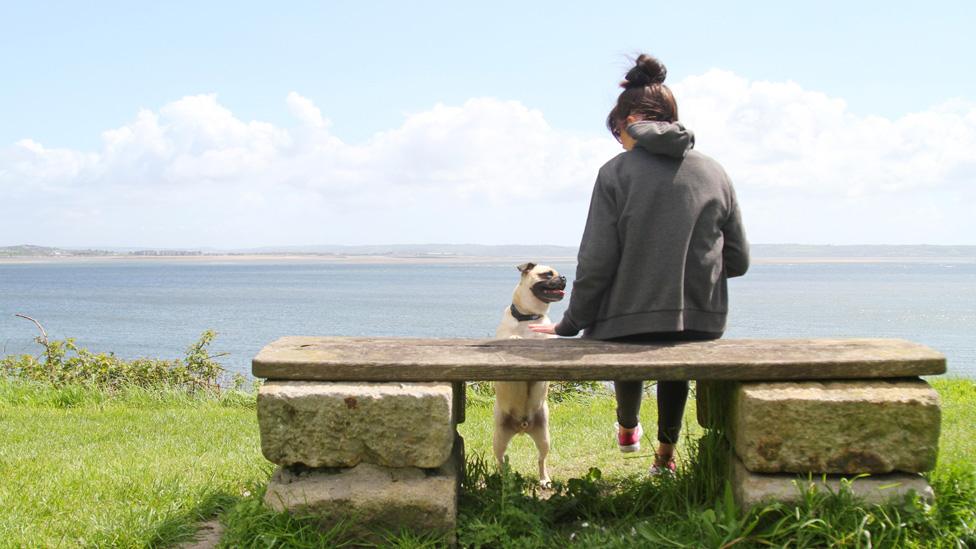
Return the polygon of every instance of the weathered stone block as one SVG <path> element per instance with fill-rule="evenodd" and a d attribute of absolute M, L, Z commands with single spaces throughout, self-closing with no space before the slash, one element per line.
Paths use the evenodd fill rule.
<path fill-rule="evenodd" d="M 384 530 L 397 532 L 402 529 L 410 529 L 420 533 L 441 532 L 446 534 L 448 542 L 453 542 L 457 515 L 457 502 L 464 463 L 464 443 L 458 435 L 451 456 L 441 467 L 434 469 L 406 468 L 391 468 L 365 463 L 346 469 L 312 469 L 301 467 L 279 467 L 272 476 L 265 498 L 265 504 L 277 511 L 288 511 L 296 514 L 320 517 L 322 528 L 328 528 L 340 521 L 346 521 L 351 530 L 349 536 L 358 540 L 382 542 L 381 536 Z"/>
<path fill-rule="evenodd" d="M 941 413 L 938 394 L 923 380 L 877 380 L 855 381 L 740 383 L 734 392 L 732 401 L 730 436 L 735 451 L 750 472 L 799 472 L 851 474 L 858 473 L 919 472 L 931 470 L 936 462 Z"/>
<path fill-rule="evenodd" d="M 310 467 L 352 467 L 363 462 L 390 467 L 409 467 L 432 468 L 441 466 L 450 455 L 455 435 L 452 411 L 453 392 L 451 383 L 344 383 L 288 381 L 267 381 L 259 391 L 257 405 L 262 451 L 268 460 L 281 465 L 304 465 Z"/>
<path fill-rule="evenodd" d="M 805 475 L 783 473 L 773 474 L 755 473 L 748 471 L 741 461 L 732 456 L 732 484 L 734 496 L 741 510 L 746 511 L 753 506 L 776 501 L 794 505 L 800 501 L 802 492 L 806 490 L 812 485 L 818 490 L 827 489 L 836 494 L 840 491 L 843 477 L 835 475 L 824 476 L 815 474 Z M 930 502 L 934 500 L 934 492 L 925 479 L 917 473 L 891 473 L 852 479 L 849 486 L 853 494 L 869 503 L 885 503 L 899 500 L 912 492 Z"/>

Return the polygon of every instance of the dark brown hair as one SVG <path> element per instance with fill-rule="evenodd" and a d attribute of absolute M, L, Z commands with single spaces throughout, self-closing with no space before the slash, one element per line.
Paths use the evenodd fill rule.
<path fill-rule="evenodd" d="M 624 90 L 618 97 L 616 104 L 609 114 L 606 123 L 612 134 L 619 139 L 620 126 L 630 114 L 639 116 L 644 120 L 670 122 L 678 121 L 678 108 L 672 92 L 664 83 L 667 73 L 666 66 L 651 55 L 640 54 L 635 61 L 635 66 L 628 71 L 620 85 Z"/>

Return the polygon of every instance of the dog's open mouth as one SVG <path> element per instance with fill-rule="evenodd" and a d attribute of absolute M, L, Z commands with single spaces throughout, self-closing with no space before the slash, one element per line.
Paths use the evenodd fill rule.
<path fill-rule="evenodd" d="M 553 302 L 560 301 L 565 296 L 565 283 L 551 283 L 543 281 L 532 286 L 532 291 L 534 296 L 544 302 Z"/>

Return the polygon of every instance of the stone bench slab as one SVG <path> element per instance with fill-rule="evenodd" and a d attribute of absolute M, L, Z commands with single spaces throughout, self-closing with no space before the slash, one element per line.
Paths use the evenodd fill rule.
<path fill-rule="evenodd" d="M 450 459 L 440 467 L 433 469 L 407 468 L 392 468 L 364 463 L 352 468 L 336 469 L 315 469 L 288 467 L 279 467 L 272 476 L 264 500 L 267 505 L 277 511 L 288 511 L 294 514 L 321 517 L 321 526 L 328 529 L 340 521 L 346 521 L 351 536 L 358 540 L 371 540 L 381 544 L 383 531 L 397 532 L 405 528 L 421 534 L 440 532 L 445 534 L 449 543 L 453 540 L 457 517 L 457 504 L 464 463 L 464 446 L 462 437 L 457 436 Z"/>
<path fill-rule="evenodd" d="M 627 344 L 578 339 L 509 340 L 315 337 L 283 337 L 262 349 L 251 363 L 255 377 L 274 379 L 352 381 L 602 380 L 629 379 L 684 380 L 720 379 L 755 380 L 885 378 L 944 374 L 945 356 L 923 345 L 896 339 L 838 339 L 724 340 L 661 344 Z"/>
<path fill-rule="evenodd" d="M 818 490 L 828 490 L 833 493 L 838 493 L 841 489 L 843 477 L 835 475 L 818 475 L 774 474 L 754 473 L 747 470 L 740 460 L 732 455 L 732 480 L 733 494 L 740 509 L 744 512 L 757 505 L 779 502 L 787 504 L 798 504 L 801 500 L 803 491 L 813 486 Z M 896 502 L 913 493 L 929 502 L 934 501 L 934 492 L 923 476 L 913 473 L 891 473 L 882 475 L 874 475 L 851 479 L 850 488 L 853 494 L 868 503 L 882 504 L 890 502 Z"/>
<path fill-rule="evenodd" d="M 905 472 L 922 472 L 932 470 L 936 464 L 941 417 L 939 395 L 926 382 L 919 379 L 877 380 L 806 382 L 757 382 L 727 383 L 726 396 L 712 389 L 711 394 L 719 393 L 717 410 L 726 410 L 728 414 L 727 436 L 746 469 L 753 472 L 834 473 L 841 474 Z M 703 407 L 711 416 L 712 401 Z M 706 384 L 700 394 L 708 394 Z"/>
<path fill-rule="evenodd" d="M 288 381 L 268 381 L 260 388 L 257 400 L 257 411 L 262 451 L 269 461 L 282 465 L 300 464 L 311 467 L 353 467 L 363 462 L 390 467 L 439 467 L 449 458 L 455 435 L 454 423 L 460 418 L 453 411 L 455 392 L 451 383 L 346 383 Z"/>

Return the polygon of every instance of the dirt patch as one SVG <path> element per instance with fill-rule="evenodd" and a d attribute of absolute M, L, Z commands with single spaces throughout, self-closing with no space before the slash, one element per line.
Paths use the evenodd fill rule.
<path fill-rule="evenodd" d="M 193 540 L 184 543 L 177 546 L 177 549 L 212 549 L 217 546 L 222 537 L 224 530 L 223 526 L 217 518 L 198 525 L 198 529 Z"/>

